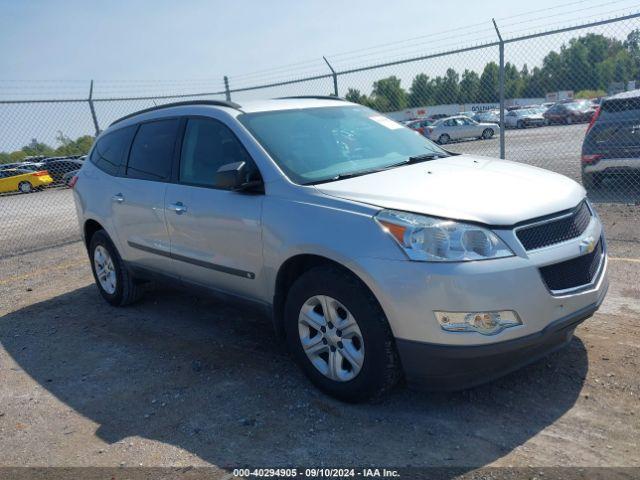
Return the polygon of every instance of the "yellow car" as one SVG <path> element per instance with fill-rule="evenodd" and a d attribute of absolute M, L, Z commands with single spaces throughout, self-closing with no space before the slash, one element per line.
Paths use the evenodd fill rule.
<path fill-rule="evenodd" d="M 0 193 L 12 192 L 17 191 L 24 193 L 29 193 L 36 189 L 44 187 L 52 183 L 53 179 L 46 170 L 38 171 L 33 171 L 22 169 L 7 169 L 5 170 L 0 170 Z"/>

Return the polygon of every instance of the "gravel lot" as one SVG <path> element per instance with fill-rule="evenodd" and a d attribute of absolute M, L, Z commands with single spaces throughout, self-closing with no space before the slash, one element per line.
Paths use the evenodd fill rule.
<path fill-rule="evenodd" d="M 119 310 L 105 304 L 94 287 L 83 248 L 76 243 L 11 259 L 15 271 L 1 275 L 0 287 L 0 466 L 161 466 L 212 465 L 227 469 L 231 466 L 318 465 L 455 466 L 469 468 L 484 466 L 640 466 L 640 367 L 640 332 L 636 326 L 640 310 L 640 234 L 629 220 L 639 214 L 631 207 L 620 207 L 613 217 L 603 216 L 610 235 L 610 292 L 600 312 L 580 327 L 570 346 L 546 359 L 488 385 L 455 394 L 426 394 L 399 388 L 379 404 L 345 405 L 324 396 L 310 385 L 276 343 L 269 322 L 252 311 L 161 286 L 150 290 L 140 304 Z"/>
<path fill-rule="evenodd" d="M 267 320 L 250 310 L 161 286 L 150 289 L 141 303 L 117 310 L 103 302 L 94 286 L 83 247 L 77 240 L 77 227 L 70 190 L 51 190 L 33 195 L 0 196 L 0 466 L 217 466 L 224 470 L 236 465 L 263 466 L 319 465 L 454 466 L 468 469 L 485 466 L 640 466 L 640 332 L 637 321 L 640 314 L 640 207 L 612 203 L 597 206 L 606 228 L 610 252 L 610 292 L 599 313 L 578 328 L 574 341 L 564 350 L 491 384 L 453 394 L 419 393 L 400 387 L 379 404 L 344 405 L 314 390 L 278 345 Z M 509 138 L 521 138 L 520 146 L 531 145 L 530 161 L 576 177 L 577 156 L 558 154 L 551 161 L 535 144 L 555 132 L 567 131 L 560 152 L 567 150 L 566 141 L 580 142 L 585 125 L 508 131 Z M 454 143 L 450 149 L 497 155 L 498 140 Z M 511 139 L 508 154 L 518 145 Z"/>

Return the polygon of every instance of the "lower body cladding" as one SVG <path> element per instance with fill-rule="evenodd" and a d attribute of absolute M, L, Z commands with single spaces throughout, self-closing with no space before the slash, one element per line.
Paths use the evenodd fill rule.
<path fill-rule="evenodd" d="M 590 163 L 583 164 L 583 169 L 585 173 L 595 173 L 618 174 L 640 173 L 640 158 L 636 157 L 637 158 L 602 158 Z"/>
<path fill-rule="evenodd" d="M 601 258 L 590 282 L 571 291 L 551 292 L 541 274 L 542 265 L 535 264 L 529 259 L 519 257 L 453 264 L 426 264 L 376 259 L 367 259 L 367 270 L 373 274 L 373 289 L 388 317 L 407 382 L 411 386 L 426 390 L 458 390 L 472 387 L 499 377 L 535 361 L 570 342 L 575 328 L 594 313 L 603 301 L 608 287 L 606 251 L 604 245 L 597 253 Z M 443 316 L 442 312 L 446 312 L 446 323 L 451 318 L 471 317 L 477 320 L 488 319 L 497 312 L 515 314 L 517 320 L 504 329 L 495 329 L 496 334 L 485 334 L 474 331 L 449 331 L 437 320 Z"/>

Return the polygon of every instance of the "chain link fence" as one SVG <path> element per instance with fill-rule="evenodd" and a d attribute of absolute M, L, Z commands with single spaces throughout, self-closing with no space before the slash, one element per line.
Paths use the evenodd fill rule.
<path fill-rule="evenodd" d="M 507 159 L 549 169 L 583 182 L 593 203 L 635 205 L 640 202 L 640 95 L 635 86 L 640 86 L 640 13 L 568 27 L 556 26 L 548 18 L 548 32 L 522 35 L 516 22 L 503 29 L 494 22 L 477 31 L 423 39 L 409 55 L 397 57 L 398 47 L 392 44 L 378 50 L 378 55 L 388 53 L 388 61 L 373 62 L 369 55 L 356 52 L 297 65 L 295 77 L 287 66 L 217 81 L 208 92 L 127 96 L 101 95 L 100 84 L 83 84 L 84 97 L 68 91 L 54 99 L 0 99 L 0 263 L 24 254 L 78 240 L 79 234 L 71 192 L 65 186 L 91 145 L 96 134 L 118 118 L 139 110 L 171 102 L 202 99 L 231 100 L 240 104 L 251 99 L 304 95 L 335 95 L 372 107 L 454 151 Z M 486 42 L 480 45 L 463 46 L 467 34 Z M 430 43 L 442 46 L 442 52 L 420 53 Z M 640 215 L 636 208 L 623 221 L 638 222 Z M 143 93 L 150 89 L 143 83 L 136 88 Z M 49 176 L 38 174 L 47 169 Z"/>

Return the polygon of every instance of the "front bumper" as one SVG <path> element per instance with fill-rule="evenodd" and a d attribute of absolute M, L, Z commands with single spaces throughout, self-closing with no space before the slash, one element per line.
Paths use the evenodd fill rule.
<path fill-rule="evenodd" d="M 540 332 L 508 341 L 488 345 L 456 346 L 424 343 L 398 339 L 396 343 L 407 382 L 412 386 L 427 390 L 458 390 L 475 386 L 493 380 L 534 362 L 569 343 L 577 326 L 592 315 L 599 307 L 606 292 L 606 287 L 601 298 L 595 303 L 551 323 Z"/>
<path fill-rule="evenodd" d="M 484 382 L 514 370 L 543 356 L 567 343 L 576 325 L 593 314 L 602 302 L 608 288 L 606 248 L 599 219 L 594 216 L 580 238 L 525 252 L 513 229 L 494 230 L 516 254 L 512 257 L 485 261 L 453 263 L 428 263 L 370 258 L 361 258 L 357 270 L 378 299 L 386 315 L 395 338 L 407 379 L 411 384 L 426 384 L 428 388 L 449 389 L 463 388 Z M 560 291 L 551 291 L 546 287 L 540 268 L 580 257 L 584 241 L 600 238 L 603 243 L 602 260 L 591 283 Z M 453 332 L 442 330 L 433 312 L 479 312 L 510 310 L 516 311 L 523 323 L 493 335 L 470 332 Z"/>

